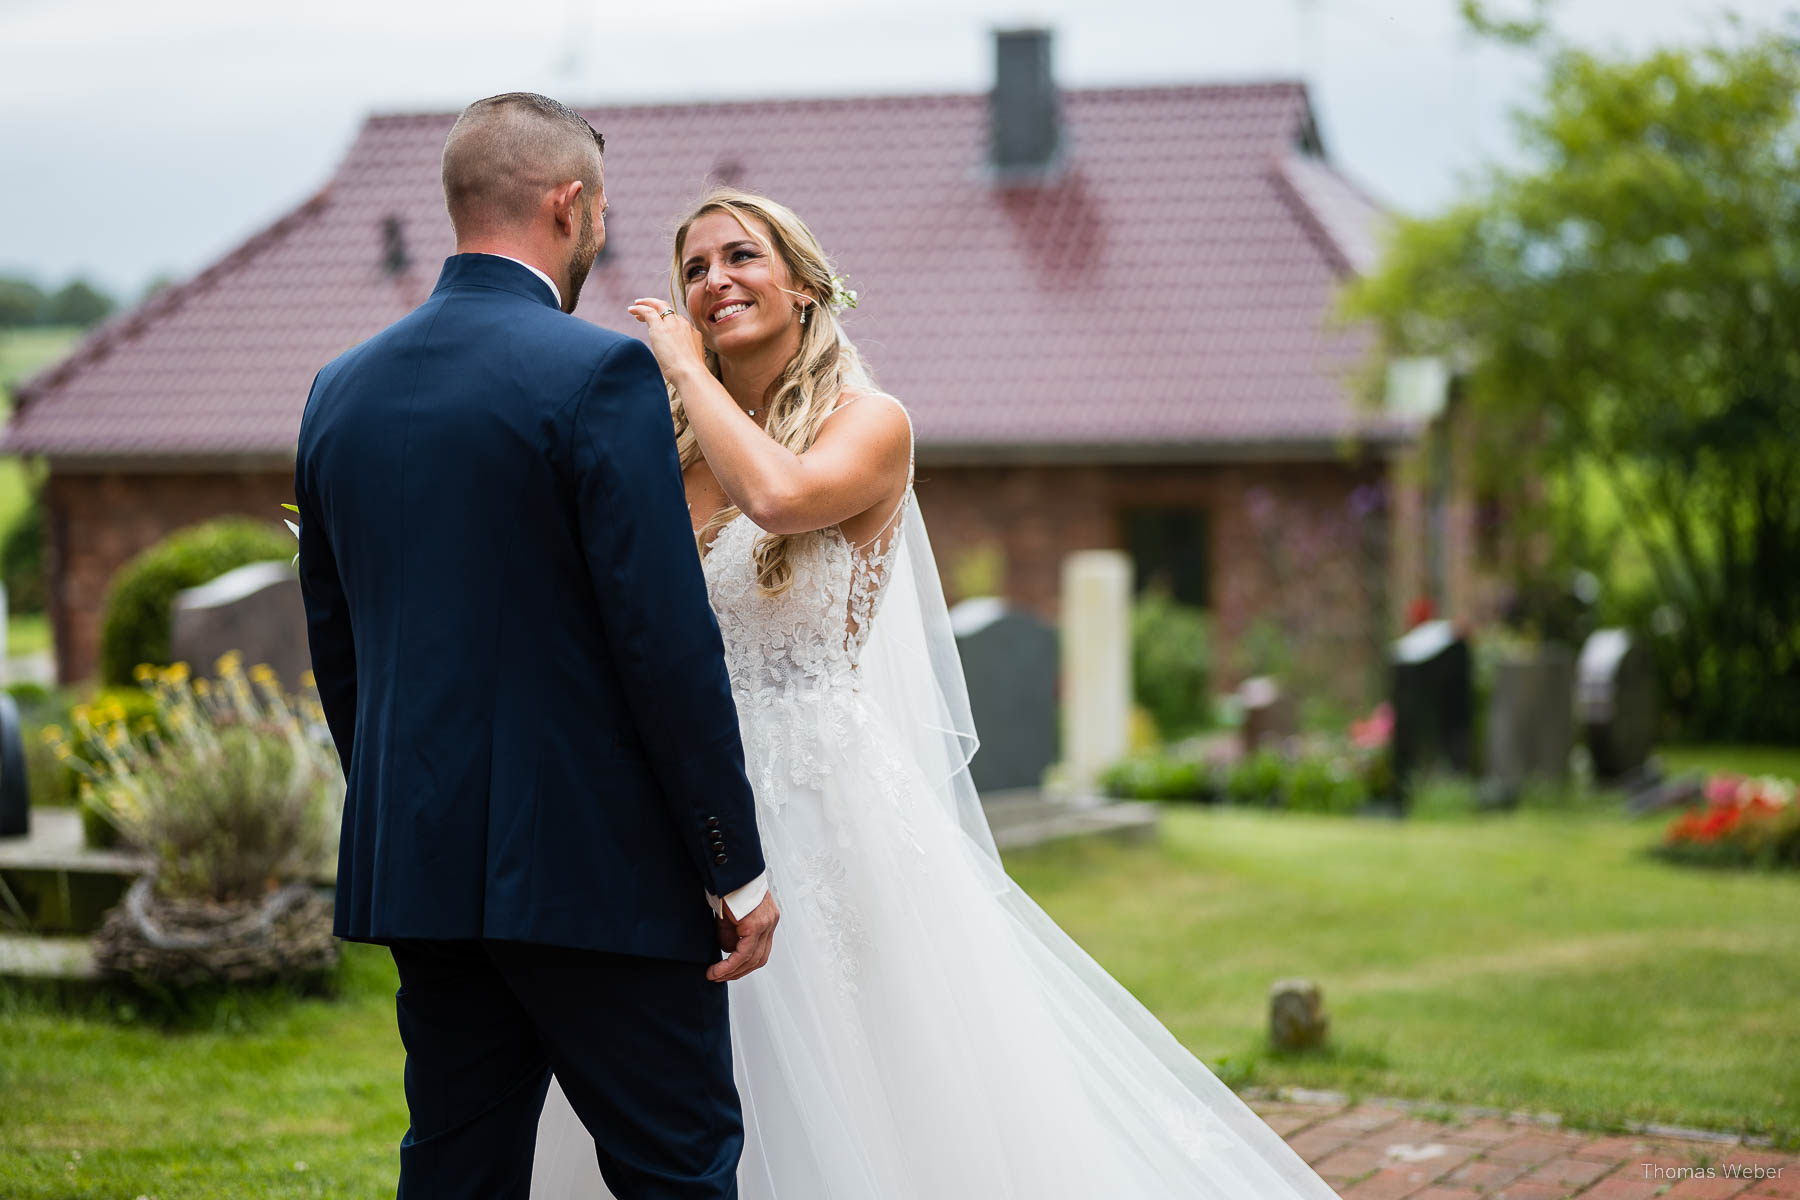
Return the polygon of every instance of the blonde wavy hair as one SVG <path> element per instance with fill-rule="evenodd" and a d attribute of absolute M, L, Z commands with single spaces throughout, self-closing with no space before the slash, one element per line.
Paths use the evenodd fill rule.
<path fill-rule="evenodd" d="M 703 196 L 680 223 L 674 236 L 670 282 L 672 305 L 685 311 L 685 290 L 679 276 L 686 238 L 695 221 L 712 212 L 732 215 L 748 234 L 785 265 L 795 286 L 784 290 L 812 301 L 809 321 L 802 327 L 800 347 L 776 381 L 767 403 L 766 434 L 797 455 L 811 447 L 822 425 L 846 389 L 862 394 L 879 393 L 870 371 L 842 327 L 831 303 L 836 291 L 834 267 L 813 233 L 790 208 L 770 199 L 738 189 L 719 186 Z M 756 541 L 753 552 L 760 591 L 769 595 L 781 594 L 793 583 L 789 551 L 796 538 L 821 536 L 816 532 L 805 534 L 765 534 Z M 669 398 L 680 463 L 684 471 L 702 456 L 690 425 L 678 390 L 670 384 Z M 703 557 L 714 535 L 742 512 L 736 505 L 728 505 L 713 514 L 695 537 Z M 722 372 L 715 352 L 704 350 L 707 367 L 716 379 Z"/>

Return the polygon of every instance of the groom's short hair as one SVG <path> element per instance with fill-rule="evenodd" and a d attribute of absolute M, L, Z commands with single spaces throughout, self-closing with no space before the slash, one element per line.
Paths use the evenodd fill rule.
<path fill-rule="evenodd" d="M 563 104 L 539 94 L 517 91 L 476 100 L 463 111 L 447 137 L 441 163 L 443 191 L 452 226 L 459 237 L 485 230 L 513 228 L 530 219 L 545 190 L 576 179 L 583 182 L 589 194 L 597 194 L 604 139 L 583 117 Z"/>

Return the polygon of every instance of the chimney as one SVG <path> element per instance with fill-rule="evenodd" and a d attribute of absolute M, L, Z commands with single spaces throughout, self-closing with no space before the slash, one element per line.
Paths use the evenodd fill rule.
<path fill-rule="evenodd" d="M 1041 28 L 995 31 L 996 78 L 991 98 L 992 164 L 1001 177 L 1030 177 L 1045 175 L 1059 157 L 1061 138 L 1058 99 L 1051 66 L 1051 30 Z"/>

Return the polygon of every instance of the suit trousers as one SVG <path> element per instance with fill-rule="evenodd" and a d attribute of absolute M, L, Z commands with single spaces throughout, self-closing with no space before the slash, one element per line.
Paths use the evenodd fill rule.
<path fill-rule="evenodd" d="M 553 1072 L 596 1145 L 597 1162 L 610 1190 L 622 1200 L 734 1200 L 743 1138 L 742 1113 L 733 1075 L 726 985 L 707 980 L 701 964 L 518 942 L 408 939 L 389 943 L 402 983 L 396 997 L 399 1031 L 406 1051 L 405 1086 L 411 1125 L 401 1144 L 398 1200 L 528 1200 L 538 1121 Z"/>

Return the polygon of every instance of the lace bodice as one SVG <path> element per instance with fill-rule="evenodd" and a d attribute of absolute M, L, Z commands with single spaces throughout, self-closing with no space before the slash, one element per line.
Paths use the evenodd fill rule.
<path fill-rule="evenodd" d="M 758 585 L 753 550 L 763 531 L 745 515 L 739 515 L 716 534 L 703 561 L 706 584 L 720 627 L 731 684 L 740 710 L 855 690 L 857 659 L 876 618 L 899 541 L 897 535 L 906 506 L 913 501 L 910 485 L 897 510 L 877 539 L 854 547 L 836 526 L 795 538 L 788 547 L 793 583 L 781 593 L 767 596 Z"/>

